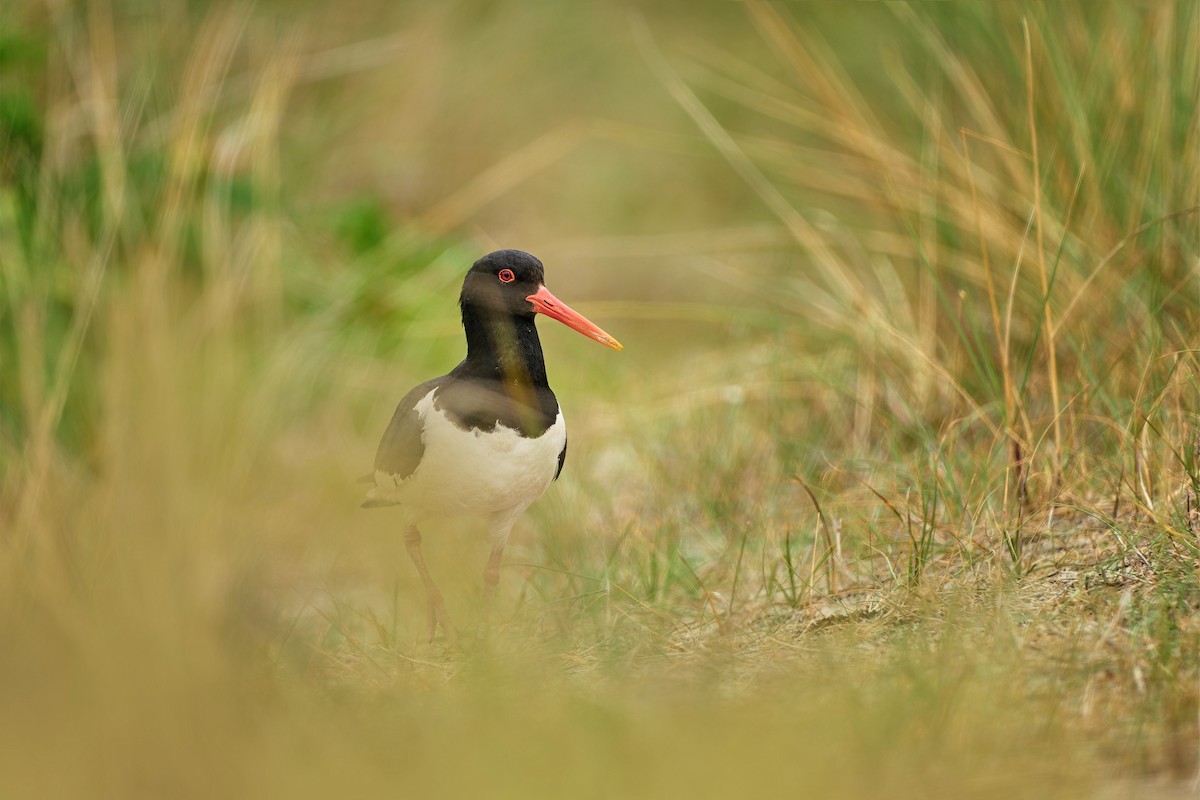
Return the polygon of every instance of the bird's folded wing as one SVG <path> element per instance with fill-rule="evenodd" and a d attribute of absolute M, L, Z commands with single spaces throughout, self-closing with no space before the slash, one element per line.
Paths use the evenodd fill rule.
<path fill-rule="evenodd" d="M 390 475 L 396 481 L 406 479 L 414 472 L 424 453 L 423 422 L 416 409 L 417 403 L 437 387 L 444 378 L 437 378 L 416 386 L 400 401 L 380 442 L 375 459 L 375 470 Z"/>

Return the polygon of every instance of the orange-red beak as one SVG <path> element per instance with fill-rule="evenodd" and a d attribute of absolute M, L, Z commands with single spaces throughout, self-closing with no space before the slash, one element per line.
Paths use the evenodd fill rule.
<path fill-rule="evenodd" d="M 618 351 L 624 348 L 618 341 L 586 318 L 557 299 L 545 286 L 541 285 L 536 293 L 526 297 L 533 306 L 536 312 L 544 314 L 560 322 L 590 338 Z"/>

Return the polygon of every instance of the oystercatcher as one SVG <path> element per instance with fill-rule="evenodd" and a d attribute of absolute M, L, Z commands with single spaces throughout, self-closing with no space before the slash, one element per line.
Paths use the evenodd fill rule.
<path fill-rule="evenodd" d="M 497 583 L 503 550 L 516 519 L 549 487 L 563 469 L 567 445 L 566 423 L 548 380 L 534 315 L 542 313 L 615 350 L 623 349 L 618 341 L 558 299 L 544 286 L 544 266 L 534 255 L 518 250 L 499 250 L 477 260 L 465 277 L 459 301 L 467 345 L 466 358 L 447 374 L 416 386 L 400 401 L 378 447 L 372 483 L 363 506 L 400 505 L 405 512 L 406 546 L 428 594 L 428 634 L 431 642 L 440 623 L 449 639 L 455 635 L 441 595 L 434 583 L 421 553 L 421 525 L 430 520 L 463 515 L 487 519 L 491 551 L 484 572 L 484 608 L 488 608 Z"/>

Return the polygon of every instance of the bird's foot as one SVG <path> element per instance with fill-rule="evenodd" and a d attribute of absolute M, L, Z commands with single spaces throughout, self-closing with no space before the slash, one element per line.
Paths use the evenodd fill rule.
<path fill-rule="evenodd" d="M 429 604 L 427 622 L 428 641 L 432 643 L 435 639 L 438 626 L 441 626 L 446 639 L 451 646 L 457 642 L 457 633 L 440 593 L 431 595 Z"/>

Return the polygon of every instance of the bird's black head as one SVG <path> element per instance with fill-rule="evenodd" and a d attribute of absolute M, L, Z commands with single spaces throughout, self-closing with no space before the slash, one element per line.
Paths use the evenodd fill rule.
<path fill-rule="evenodd" d="M 492 252 L 476 261 L 464 280 L 460 301 L 464 311 L 468 309 L 505 315 L 532 317 L 535 313 L 535 308 L 527 298 L 537 292 L 544 283 L 544 267 L 540 260 L 525 251 L 509 249 Z"/>
<path fill-rule="evenodd" d="M 613 349 L 623 349 L 619 342 L 554 296 L 544 285 L 544 269 L 540 260 L 526 252 L 518 250 L 501 250 L 490 253 L 477 261 L 465 278 L 460 299 L 464 325 L 468 330 L 468 339 L 473 335 L 472 328 L 481 320 L 491 321 L 518 320 L 518 327 L 529 321 L 528 334 L 536 342 L 536 335 L 531 322 L 536 313 L 544 314 Z"/>

